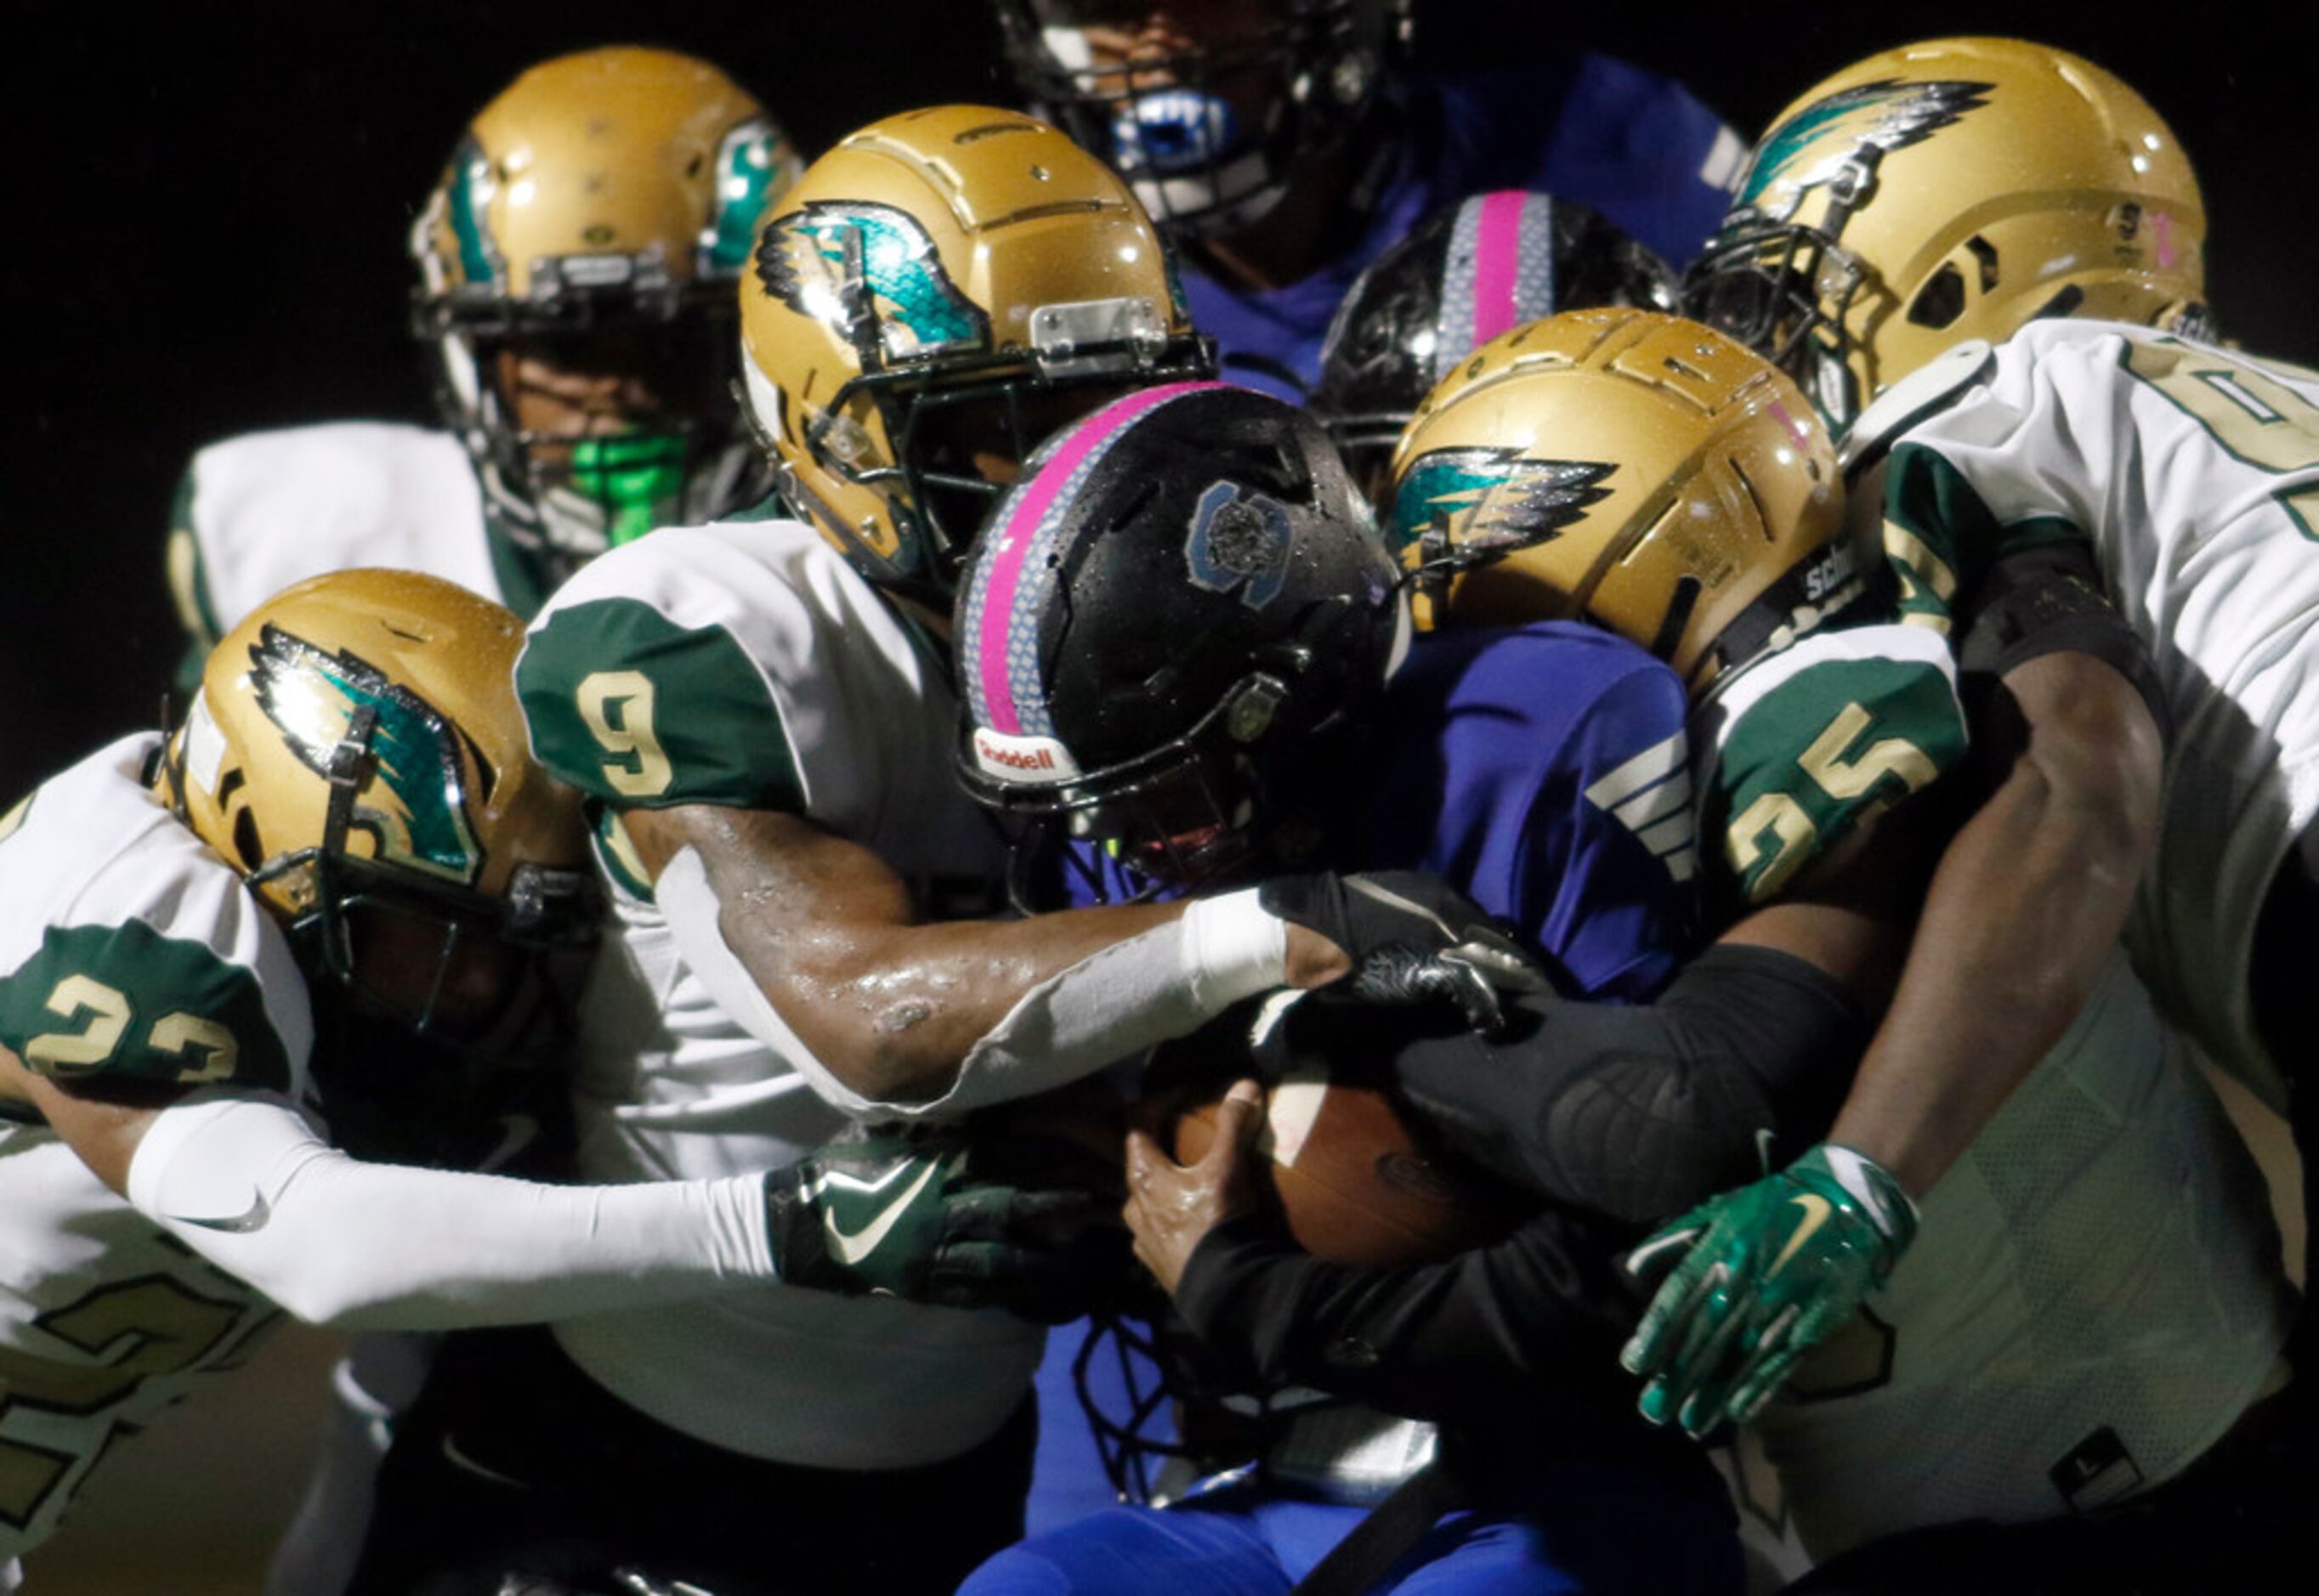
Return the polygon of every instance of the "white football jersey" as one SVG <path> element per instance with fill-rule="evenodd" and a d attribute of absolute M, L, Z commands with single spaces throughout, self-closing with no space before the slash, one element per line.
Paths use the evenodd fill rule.
<path fill-rule="evenodd" d="M 534 623 L 516 673 L 535 751 L 546 765 L 610 808 L 700 802 L 800 814 L 872 849 L 912 883 L 929 915 L 986 906 L 1005 864 L 998 836 L 952 778 L 949 751 L 959 713 L 939 654 L 814 531 L 790 520 L 735 521 L 659 531 L 598 558 L 559 591 Z M 774 1288 L 745 1298 L 592 1317 L 556 1327 L 566 1352 L 606 1388 L 664 1423 L 737 1452 L 828 1467 L 897 1468 L 952 1457 L 995 1432 L 1024 1396 L 1042 1333 L 1011 1316 Z M 581 1016 L 581 1174 L 595 1181 L 730 1174 L 783 1164 L 820 1144 L 842 1123 L 796 1067 L 803 1047 L 789 1035 L 753 1036 L 719 1006 L 684 956 L 614 825 L 600 829 L 599 854 L 618 909 L 621 936 L 605 949 Z"/>
<path fill-rule="evenodd" d="M 2089 544 L 2114 602 L 2152 648 L 2172 720 L 2159 845 L 2127 929 L 2128 948 L 2167 1012 L 2273 1108 L 2285 1108 L 2285 1087 L 2254 1034 L 2247 990 L 2251 942 L 2259 908 L 2293 838 L 2319 814 L 2319 377 L 2203 344 L 2115 323 L 2036 321 L 1997 350 L 1953 355 L 1945 401 L 1899 390 L 1862 419 L 1861 432 L 1892 431 L 1885 493 L 1887 547 L 1914 589 L 1905 605 L 1937 626 L 1949 599 L 1996 555 L 2045 541 Z"/>
<path fill-rule="evenodd" d="M 510 598 L 492 558 L 481 484 L 465 447 L 450 434 L 393 422 L 345 422 L 272 430 L 233 437 L 197 451 L 187 471 L 173 519 L 167 564 L 183 625 L 198 647 L 207 648 L 269 596 L 295 582 L 329 572 L 362 567 L 405 569 L 442 577 L 521 611 L 521 595 Z"/>
<path fill-rule="evenodd" d="M 116 742 L 47 782 L 0 821 L 0 1042 L 40 1073 L 193 1083 L 237 1081 L 301 1095 L 311 1030 L 306 989 L 279 930 L 231 870 L 152 798 L 144 780 L 160 739 L 147 734 Z M 106 1447 L 183 1396 L 199 1376 L 236 1366 L 276 1311 L 237 1280 L 198 1258 L 113 1193 L 24 1104 L 0 1103 L 0 1564 L 45 1538 Z"/>
<path fill-rule="evenodd" d="M 1818 1558 L 1899 1529 L 1975 1517 L 2010 1522 L 2090 1509 L 2172 1477 L 2221 1437 L 2270 1377 L 2294 1312 L 2263 1180 L 2225 1114 L 2118 954 L 2076 1022 L 1925 1201 L 1917 1241 L 1855 1320 L 1808 1356 L 1754 1427 L 1804 1546 Z"/>

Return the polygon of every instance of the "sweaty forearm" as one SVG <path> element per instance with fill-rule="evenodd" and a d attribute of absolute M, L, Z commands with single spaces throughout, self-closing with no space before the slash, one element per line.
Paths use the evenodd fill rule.
<path fill-rule="evenodd" d="M 663 870 L 656 893 L 688 962 L 735 1021 L 789 1056 L 826 1099 L 848 1112 L 914 1117 L 957 1114 L 983 1105 L 1053 1088 L 1191 1030 L 1242 999 L 1280 984 L 1286 971 L 1286 927 L 1241 894 L 1198 903 L 1085 910 L 1016 922 L 974 922 L 895 928 L 872 940 L 835 930 L 753 934 L 748 915 L 731 911 L 696 853 L 683 851 Z"/>
<path fill-rule="evenodd" d="M 1871 1031 L 1871 1020 L 1846 987 L 1804 960 L 1766 947 L 1710 948 L 1651 1005 L 1625 1006 L 1525 999 L 1499 1040 L 1447 1034 L 1394 1045 L 1385 1059 L 1398 1091 L 1462 1153 L 1532 1195 L 1638 1225 L 1656 1222 L 1758 1175 L 1819 1139 L 1836 1109 Z"/>
<path fill-rule="evenodd" d="M 194 1250 L 307 1321 L 347 1329 L 437 1330 L 526 1322 L 681 1300 L 769 1282 L 773 1276 L 759 1177 L 614 1186 L 558 1186 L 493 1177 L 362 1163 L 330 1147 L 287 1105 L 257 1096 L 197 1096 L 155 1115 L 128 1168 L 130 1202 Z"/>
<path fill-rule="evenodd" d="M 2080 654 L 2052 654 L 2031 662 L 2005 679 L 2029 725 L 2028 744 L 1996 791 L 1952 841 L 1934 877 L 1906 970 L 1829 1139 L 1874 1159 L 1918 1197 L 1930 1190 L 2074 1020 L 2116 942 L 2154 836 L 2159 758 L 2157 728 L 2135 690 L 2114 669 Z"/>

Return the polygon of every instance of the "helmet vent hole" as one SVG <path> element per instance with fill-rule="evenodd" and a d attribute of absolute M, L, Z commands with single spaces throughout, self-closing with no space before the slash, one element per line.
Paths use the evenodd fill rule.
<path fill-rule="evenodd" d="M 1963 276 L 1954 263 L 1945 264 L 1911 302 L 1907 319 L 1914 325 L 1936 329 L 1949 327 L 1962 315 L 1965 305 L 1965 285 Z"/>
<path fill-rule="evenodd" d="M 1773 528 L 1777 524 L 1768 509 L 1760 491 L 1741 463 L 1736 458 L 1728 458 L 1728 463 L 1741 489 L 1745 491 L 1754 510 L 1756 521 L 1767 544 L 1777 541 Z"/>
<path fill-rule="evenodd" d="M 1667 609 L 1648 651 L 1663 660 L 1673 658 L 1703 591 L 1703 584 L 1696 575 L 1685 574 L 1678 582 Z"/>
<path fill-rule="evenodd" d="M 1985 294 L 1994 290 L 1999 283 L 1999 254 L 1995 247 L 1985 237 L 1977 234 L 1966 241 L 1965 248 L 1977 262 L 1980 290 Z"/>
<path fill-rule="evenodd" d="M 705 157 L 699 154 L 695 154 L 687 165 L 686 174 L 689 178 L 697 177 L 701 174 L 705 162 Z"/>
<path fill-rule="evenodd" d="M 499 773 L 494 763 L 486 756 L 472 737 L 467 735 L 463 730 L 461 734 L 462 740 L 469 754 L 474 762 L 481 778 L 483 796 L 487 803 L 493 798 L 499 779 Z"/>
<path fill-rule="evenodd" d="M 255 870 L 265 862 L 265 854 L 253 811 L 245 806 L 236 816 L 232 827 L 231 837 L 236 855 L 245 870 Z"/>

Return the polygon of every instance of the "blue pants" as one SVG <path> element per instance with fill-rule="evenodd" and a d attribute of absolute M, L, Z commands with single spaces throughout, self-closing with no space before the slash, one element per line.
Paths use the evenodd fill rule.
<path fill-rule="evenodd" d="M 1648 1475 L 1607 1465 L 1567 1464 L 1541 1474 L 1511 1510 L 1445 1514 L 1376 1589 L 1407 1596 L 1540 1596 L 1566 1592 L 1737 1596 L 1744 1584 L 1740 1551 L 1728 1513 L 1719 1505 L 1674 1493 Z M 961 1596 L 1283 1596 L 1361 1520 L 1363 1510 L 1268 1494 L 1251 1485 L 1234 1485 L 1164 1510 L 1117 1507 L 1007 1548 L 983 1564 L 960 1589 Z"/>

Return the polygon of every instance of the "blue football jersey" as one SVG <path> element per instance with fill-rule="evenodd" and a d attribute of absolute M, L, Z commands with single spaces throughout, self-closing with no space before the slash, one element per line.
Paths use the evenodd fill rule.
<path fill-rule="evenodd" d="M 1677 267 L 1686 263 L 1721 221 L 1730 198 L 1726 187 L 1745 153 L 1745 144 L 1680 83 L 1592 51 L 1520 68 L 1412 76 L 1390 87 L 1403 132 L 1358 244 L 1301 280 L 1269 292 L 1242 293 L 1184 264 L 1184 285 L 1196 326 L 1218 340 L 1227 378 L 1300 402 L 1318 380 L 1320 352 L 1331 316 L 1360 272 L 1427 215 L 1478 191 L 1524 188 L 1592 206 Z M 1302 390 L 1282 380 L 1292 372 Z"/>
<path fill-rule="evenodd" d="M 1345 871 L 1419 870 L 1442 878 L 1510 926 L 1543 957 L 1566 996 L 1631 1000 L 1648 996 L 1693 950 L 1697 933 L 1695 820 L 1686 731 L 1687 698 L 1673 670 L 1634 645 L 1586 623 L 1556 621 L 1512 628 L 1457 629 L 1419 636 L 1385 697 L 1362 772 L 1340 784 L 1345 808 L 1332 818 L 1328 866 Z M 1112 858 L 1081 847 L 1069 891 L 1078 903 L 1132 898 L 1147 885 Z"/>
<path fill-rule="evenodd" d="M 1328 864 L 1343 871 L 1414 869 L 1438 874 L 1511 925 L 1542 956 L 1565 996 L 1614 1000 L 1645 999 L 1671 976 L 1696 942 L 1694 814 L 1683 684 L 1668 666 L 1630 643 L 1583 622 L 1545 622 L 1517 628 L 1454 630 L 1419 636 L 1385 695 L 1362 769 L 1337 785 L 1344 798 Z M 1109 1504 L 1091 1435 L 1076 1412 L 1071 1366 L 1087 1333 L 1082 1324 L 1057 1332 L 1037 1377 L 1044 1419 L 1028 1513 L 1032 1533 L 1055 1529 Z M 1081 848 L 1070 893 L 1083 902 L 1133 897 L 1142 882 L 1108 856 Z M 1096 1357 L 1089 1366 L 1092 1396 L 1105 1411 L 1123 1414 L 1131 1403 L 1117 1360 Z"/>
<path fill-rule="evenodd" d="M 1352 800 L 1340 869 L 1419 869 L 1453 883 L 1544 955 L 1566 996 L 1633 1000 L 1648 996 L 1693 949 L 1696 858 L 1683 687 L 1669 667 L 1630 643 L 1582 622 L 1547 622 L 1512 629 L 1451 630 L 1418 638 L 1385 698 L 1375 768 Z"/>

